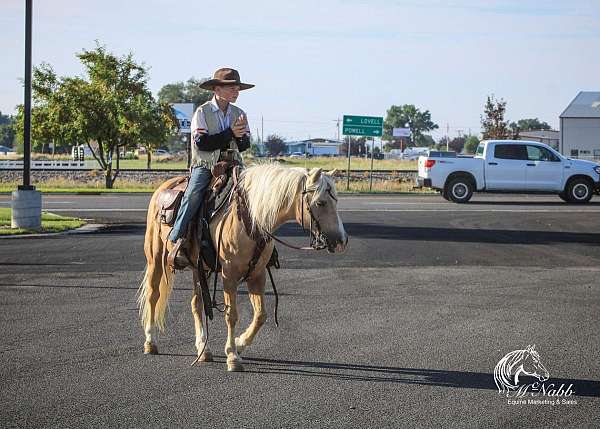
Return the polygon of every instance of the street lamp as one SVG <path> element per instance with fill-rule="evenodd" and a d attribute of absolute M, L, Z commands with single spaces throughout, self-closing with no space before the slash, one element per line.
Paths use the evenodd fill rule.
<path fill-rule="evenodd" d="M 17 190 L 12 192 L 12 211 L 11 226 L 14 228 L 22 228 L 37 229 L 41 227 L 41 193 L 34 188 L 30 183 L 31 145 L 31 92 L 32 50 L 32 0 L 26 0 L 25 27 L 25 68 L 24 91 L 24 152 L 23 175 L 23 185 L 19 185 Z"/>

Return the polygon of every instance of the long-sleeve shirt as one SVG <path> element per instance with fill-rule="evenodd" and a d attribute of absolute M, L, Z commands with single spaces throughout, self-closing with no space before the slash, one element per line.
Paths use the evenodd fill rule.
<path fill-rule="evenodd" d="M 225 150 L 229 148 L 229 143 L 234 137 L 231 127 L 231 109 L 229 105 L 225 114 L 219 107 L 214 96 L 210 103 L 212 111 L 216 113 L 219 120 L 221 132 L 212 135 L 196 133 L 196 130 L 200 128 L 203 129 L 208 129 L 202 109 L 197 109 L 192 118 L 191 124 L 192 134 L 192 144 L 196 144 L 199 150 L 206 151 L 212 151 L 218 149 Z M 250 147 L 250 130 L 247 124 L 246 132 L 242 138 L 235 138 L 238 149 L 241 153 Z"/>

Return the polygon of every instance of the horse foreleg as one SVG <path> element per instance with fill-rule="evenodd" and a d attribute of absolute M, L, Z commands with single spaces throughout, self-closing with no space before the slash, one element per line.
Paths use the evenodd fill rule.
<path fill-rule="evenodd" d="M 227 363 L 228 371 L 243 371 L 243 367 L 241 359 L 238 354 L 235 341 L 235 327 L 238 320 L 237 297 L 237 282 L 226 279 L 223 280 L 224 288 L 225 320 L 227 325 L 228 334 L 225 348 L 225 352 L 227 356 Z"/>
<path fill-rule="evenodd" d="M 195 332 L 195 336 L 196 338 L 195 343 L 197 350 L 198 362 L 213 362 L 213 356 L 206 343 L 207 341 L 207 337 L 204 328 L 206 320 L 204 314 L 203 304 L 201 292 L 198 288 L 198 281 L 196 272 L 194 270 L 193 277 L 195 284 L 194 291 L 191 302 L 192 313 L 194 318 Z"/>
<path fill-rule="evenodd" d="M 267 319 L 267 315 L 264 306 L 265 273 L 264 270 L 251 279 L 248 279 L 247 284 L 250 299 L 254 312 L 253 320 L 252 321 L 244 333 L 237 337 L 235 341 L 238 353 L 242 353 L 247 347 L 251 345 L 256 335 Z"/>

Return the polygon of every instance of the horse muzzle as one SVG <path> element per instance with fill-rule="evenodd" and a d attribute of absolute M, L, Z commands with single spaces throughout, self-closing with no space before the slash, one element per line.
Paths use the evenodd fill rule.
<path fill-rule="evenodd" d="M 348 243 L 348 236 L 344 233 L 344 237 L 340 237 L 333 240 L 332 240 L 327 237 L 326 236 L 327 250 L 330 253 L 344 253 Z"/>

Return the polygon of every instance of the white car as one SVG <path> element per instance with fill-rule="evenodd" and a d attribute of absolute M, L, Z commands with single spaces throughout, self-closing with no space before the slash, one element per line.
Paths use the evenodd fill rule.
<path fill-rule="evenodd" d="M 567 158 L 547 145 L 533 141 L 511 140 L 491 140 L 481 142 L 474 157 L 451 156 L 440 152 L 431 152 L 426 156 L 421 156 L 418 161 L 418 169 L 417 186 L 428 187 L 439 190 L 446 199 L 459 203 L 467 203 L 475 192 L 548 193 L 559 195 L 564 201 L 572 203 L 588 203 L 594 194 L 600 192 L 600 165 L 594 162 Z"/>

